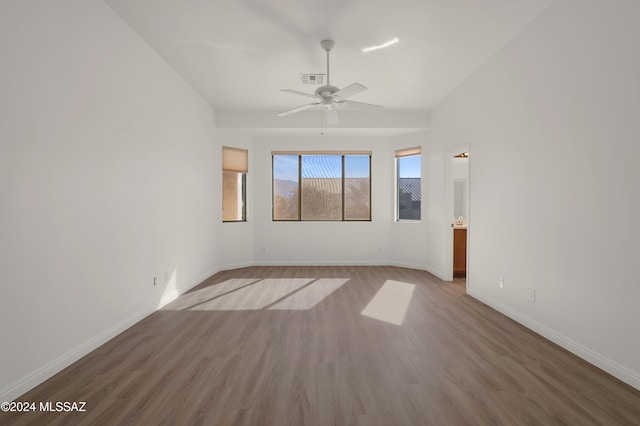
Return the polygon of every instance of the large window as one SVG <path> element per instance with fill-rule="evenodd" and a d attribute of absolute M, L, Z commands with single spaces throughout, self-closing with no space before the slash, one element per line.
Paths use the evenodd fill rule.
<path fill-rule="evenodd" d="M 371 221 L 370 161 L 371 152 L 345 153 L 303 153 L 273 152 L 273 221 Z"/>
<path fill-rule="evenodd" d="M 422 196 L 421 187 L 421 150 L 419 147 L 400 150 L 396 151 L 397 189 L 397 205 L 396 216 L 398 221 L 417 221 L 421 219 L 421 200 Z"/>
<path fill-rule="evenodd" d="M 242 149 L 223 147 L 223 222 L 235 222 L 246 221 L 246 174 L 248 171 L 248 151 Z"/>

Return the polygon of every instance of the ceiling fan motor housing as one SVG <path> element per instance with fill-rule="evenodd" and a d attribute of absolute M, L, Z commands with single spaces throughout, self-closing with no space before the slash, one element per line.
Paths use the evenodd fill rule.
<path fill-rule="evenodd" d="M 332 50 L 335 45 L 335 42 L 332 40 L 322 40 L 321 42 L 321 46 L 324 50 L 328 51 Z"/>
<path fill-rule="evenodd" d="M 339 90 L 341 89 L 331 85 L 325 85 L 316 89 L 315 94 L 315 95 L 320 97 L 324 100 L 330 100 L 333 96 L 333 94 Z"/>

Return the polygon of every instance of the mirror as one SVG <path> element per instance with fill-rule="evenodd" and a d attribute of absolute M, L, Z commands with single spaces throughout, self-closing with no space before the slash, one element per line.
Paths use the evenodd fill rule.
<path fill-rule="evenodd" d="M 453 188 L 453 206 L 454 220 L 462 217 L 465 221 L 468 220 L 468 206 L 469 200 L 468 191 L 469 163 L 468 152 L 463 152 L 454 156 L 453 160 L 452 177 L 454 187 Z"/>
<path fill-rule="evenodd" d="M 466 198 L 466 190 L 467 184 L 466 179 L 455 179 L 454 182 L 454 218 L 462 217 L 466 219 L 468 217 L 467 213 Z"/>

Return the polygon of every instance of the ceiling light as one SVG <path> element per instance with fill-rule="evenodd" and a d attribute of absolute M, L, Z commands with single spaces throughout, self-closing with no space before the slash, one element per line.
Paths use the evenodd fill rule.
<path fill-rule="evenodd" d="M 399 42 L 399 38 L 395 38 L 379 45 L 372 46 L 368 47 L 362 49 L 362 52 L 365 53 L 376 50 L 388 47 Z"/>

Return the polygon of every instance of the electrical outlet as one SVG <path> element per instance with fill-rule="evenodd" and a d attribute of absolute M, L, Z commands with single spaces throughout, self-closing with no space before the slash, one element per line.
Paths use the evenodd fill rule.
<path fill-rule="evenodd" d="M 169 280 L 168 272 L 165 272 L 164 275 L 164 281 L 166 284 Z"/>
<path fill-rule="evenodd" d="M 499 282 L 498 284 L 500 289 L 503 289 L 504 287 L 504 280 L 505 279 L 501 278 L 500 277 Z"/>
<path fill-rule="evenodd" d="M 265 254 L 266 252 L 266 248 L 262 248 L 262 253 Z"/>
<path fill-rule="evenodd" d="M 534 289 L 530 289 L 528 293 L 528 300 L 531 302 L 535 302 L 535 291 Z"/>
<path fill-rule="evenodd" d="M 154 277 L 153 280 L 153 286 L 155 287 L 157 284 L 157 277 Z"/>

